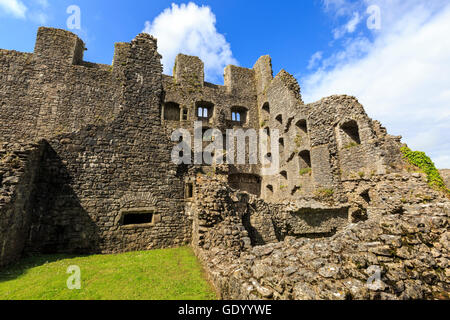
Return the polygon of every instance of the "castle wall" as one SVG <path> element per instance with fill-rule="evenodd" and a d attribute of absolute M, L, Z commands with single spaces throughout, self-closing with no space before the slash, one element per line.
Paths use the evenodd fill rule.
<path fill-rule="evenodd" d="M 289 198 L 297 197 L 301 194 L 307 194 L 311 192 L 313 186 L 311 180 L 310 171 L 300 175 L 301 162 L 299 155 L 302 152 L 311 152 L 308 132 L 300 129 L 297 125 L 301 120 L 306 121 L 308 118 L 308 110 L 304 105 L 301 99 L 300 93 L 300 89 L 295 79 L 285 71 L 281 71 L 272 81 L 266 89 L 260 104 L 260 127 L 269 131 L 270 139 L 278 139 L 280 166 L 278 174 L 271 176 L 265 176 L 263 180 L 263 193 L 266 199 L 273 201 Z M 275 130 L 278 130 L 278 138 L 275 134 Z"/>
<path fill-rule="evenodd" d="M 22 145 L 2 144 L 0 147 L 0 267 L 17 261 L 21 256 L 27 240 L 36 195 L 38 191 L 35 184 L 36 178 L 39 172 L 39 166 L 42 155 L 43 145 Z"/>
<path fill-rule="evenodd" d="M 349 222 L 348 217 L 364 216 L 368 206 L 357 196 L 348 200 L 342 187 L 345 182 L 355 187 L 368 177 L 385 172 L 387 166 L 399 162 L 398 138 L 388 136 L 380 124 L 372 121 L 355 98 L 344 96 L 333 96 L 305 106 L 302 100 L 299 86 L 295 78 L 283 70 L 273 79 L 270 56 L 261 57 L 251 69 L 229 65 L 225 70 L 223 86 L 204 82 L 204 64 L 199 58 L 180 54 L 176 59 L 173 77 L 163 75 L 155 38 L 142 33 L 130 43 L 116 43 L 113 66 L 83 62 L 84 43 L 75 35 L 63 30 L 39 28 L 34 54 L 0 50 L 1 79 L 0 88 L 1 114 L 0 141 L 7 141 L 44 139 L 35 175 L 24 185 L 40 191 L 33 198 L 33 208 L 18 212 L 18 219 L 27 210 L 31 213 L 24 228 L 11 238 L 23 239 L 17 247 L 29 252 L 116 252 L 166 247 L 197 241 L 201 233 L 203 217 L 196 217 L 196 205 L 186 188 L 200 176 L 217 175 L 218 165 L 193 166 L 199 170 L 195 175 L 189 175 L 189 166 L 172 164 L 171 157 L 173 146 L 179 143 L 170 140 L 173 130 L 184 127 L 194 136 L 194 122 L 201 121 L 205 129 L 219 129 L 225 137 L 226 130 L 269 129 L 271 138 L 275 140 L 274 129 L 279 130 L 280 168 L 274 175 L 263 176 L 261 164 L 249 164 L 249 140 L 246 144 L 246 165 L 229 165 L 223 183 L 230 194 L 246 192 L 251 196 L 249 201 L 232 200 L 227 210 L 237 210 L 238 215 L 228 222 L 246 230 L 253 246 L 281 240 L 286 236 L 309 237 L 329 235 Z M 208 203 L 215 197 L 206 199 L 198 194 L 199 190 L 206 195 L 216 191 L 200 185 L 209 179 L 196 182 L 197 198 Z M 213 242 L 228 230 L 225 222 L 209 233 Z M 243 231 L 236 240 L 241 246 L 248 243 Z M 291 200 L 295 205 L 283 208 L 274 205 Z M 227 203 L 231 199 L 219 196 L 215 201 Z M 213 141 L 202 141 L 203 149 Z M 224 217 L 220 212 L 216 212 L 219 220 Z"/>
<path fill-rule="evenodd" d="M 114 72 L 112 67 L 82 61 L 82 54 L 84 50 L 84 45 L 80 39 L 68 31 L 45 28 L 39 28 L 34 54 L 0 50 L 0 68 L 1 72 L 0 95 L 1 110 L 0 115 L 0 141 L 29 140 L 37 141 L 41 138 L 48 138 L 66 132 L 74 131 L 89 123 L 105 123 L 112 120 L 119 110 L 121 86 L 120 74 Z"/>
<path fill-rule="evenodd" d="M 180 120 L 165 120 L 162 115 L 162 124 L 167 136 L 170 137 L 173 130 L 180 128 L 187 129 L 191 134 L 192 139 L 194 138 L 194 121 L 201 121 L 204 128 L 219 129 L 225 136 L 226 130 L 253 129 L 258 130 L 258 112 L 256 102 L 256 96 L 254 74 L 253 70 L 233 66 L 229 66 L 225 72 L 225 85 L 221 86 L 204 82 L 203 63 L 197 58 L 179 54 L 176 61 L 175 72 L 175 77 L 163 76 L 164 98 L 164 105 L 160 113 L 164 115 L 164 106 L 170 103 L 174 103 L 180 107 Z M 250 165 L 247 157 L 246 165 L 236 165 L 233 173 L 243 173 L 259 175 L 260 171 L 259 165 Z M 245 121 L 238 123 L 232 121 L 232 113 L 235 109 L 245 113 Z M 198 117 L 198 110 L 199 106 L 210 106 L 209 113 L 209 119 L 203 119 Z M 211 141 L 204 141 L 203 149 L 210 145 Z M 226 136 L 223 140 L 224 148 L 226 147 Z M 237 140 L 234 145 L 237 151 Z M 186 118 L 182 117 L 186 111 Z M 195 145 L 192 140 L 192 148 Z"/>
<path fill-rule="evenodd" d="M 46 157 L 42 165 L 44 169 L 39 181 L 43 192 L 39 202 L 41 208 L 33 218 L 27 252 L 119 252 L 176 246 L 190 241 L 190 225 L 184 213 L 184 184 L 170 158 L 171 144 L 169 138 L 160 129 L 160 114 L 162 89 L 160 56 L 156 51 L 156 40 L 147 35 L 140 35 L 134 41 L 127 60 L 125 71 L 123 110 L 107 125 L 90 125 L 73 134 L 64 134 L 49 140 Z M 153 214 L 151 223 L 124 225 L 124 215 L 128 212 Z"/>
<path fill-rule="evenodd" d="M 39 111 L 39 106 L 33 104 L 28 94 L 28 92 L 33 82 L 35 63 L 32 54 L 5 50 L 0 50 L 0 142 L 13 141 L 21 137 L 26 137 L 35 132 L 35 126 Z"/>

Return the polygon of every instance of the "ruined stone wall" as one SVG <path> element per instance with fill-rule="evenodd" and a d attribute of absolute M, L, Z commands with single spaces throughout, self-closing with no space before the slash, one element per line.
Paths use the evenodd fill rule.
<path fill-rule="evenodd" d="M 119 74 L 110 66 L 89 63 L 82 61 L 84 46 L 83 42 L 75 35 L 67 31 L 47 28 L 40 28 L 38 34 L 34 53 L 21 53 L 13 51 L 0 50 L 0 124 L 0 141 L 29 140 L 37 141 L 41 138 L 48 138 L 61 133 L 74 131 L 89 123 L 105 123 L 112 120 L 119 109 L 121 85 Z"/>
<path fill-rule="evenodd" d="M 277 129 L 280 134 L 279 140 L 280 170 L 278 175 L 264 177 L 262 191 L 264 199 L 274 202 L 286 200 L 311 199 L 322 200 L 321 193 L 330 193 L 337 202 L 346 202 L 341 193 L 342 181 L 353 178 L 362 179 L 369 176 L 385 174 L 389 170 L 396 170 L 395 165 L 402 162 L 400 150 L 400 138 L 387 135 L 386 130 L 377 122 L 372 121 L 365 112 L 363 106 L 353 97 L 345 96 L 332 96 L 307 105 L 303 104 L 300 94 L 300 89 L 295 79 L 285 71 L 281 71 L 268 86 L 264 95 L 266 101 L 260 108 L 261 126 L 271 132 L 271 139 L 276 139 L 273 130 Z"/>
<path fill-rule="evenodd" d="M 29 136 L 31 132 L 35 133 L 35 127 L 39 111 L 39 107 L 33 104 L 28 95 L 28 90 L 32 85 L 35 62 L 32 54 L 22 53 L 16 51 L 0 50 L 0 142 L 8 142 L 23 137 Z"/>
<path fill-rule="evenodd" d="M 315 239 L 299 238 L 290 235 L 281 242 L 275 242 L 241 251 L 238 259 L 233 251 L 218 246 L 207 250 L 200 250 L 198 254 L 222 299 L 251 300 L 268 299 L 324 300 L 373 299 L 393 300 L 402 299 L 449 299 L 449 233 L 448 228 L 450 220 L 450 204 L 441 193 L 429 188 L 423 175 L 394 173 L 372 181 L 376 186 L 370 194 L 372 198 L 367 220 L 345 226 L 332 237 Z"/>
<path fill-rule="evenodd" d="M 39 166 L 42 155 L 43 145 L 23 145 L 11 143 L 0 145 L 0 267 L 17 261 L 21 256 L 27 240 L 29 228 L 31 223 L 31 218 L 35 203 L 35 198 L 37 194 L 35 186 L 36 177 L 39 171 Z"/>
<path fill-rule="evenodd" d="M 255 76 L 253 70 L 234 66 L 230 66 L 225 69 L 225 85 L 222 86 L 204 82 L 204 64 L 199 58 L 180 54 L 177 57 L 174 69 L 175 73 L 173 77 L 163 76 L 164 94 L 164 105 L 161 111 L 163 128 L 169 138 L 173 130 L 180 128 L 188 129 L 193 139 L 194 135 L 194 121 L 201 121 L 204 128 L 217 129 L 223 133 L 222 141 L 225 150 L 227 141 L 226 130 L 231 129 L 239 130 L 258 129 L 258 113 L 256 103 Z M 259 165 L 250 165 L 247 157 L 246 165 L 235 165 L 234 173 L 243 173 L 259 175 L 260 171 Z M 179 119 L 164 119 L 165 108 L 169 108 L 169 104 L 175 104 L 179 109 Z M 208 119 L 199 118 L 198 107 L 207 107 L 209 111 Z M 241 122 L 232 121 L 232 114 L 235 110 L 241 112 L 243 118 Z M 203 144 L 203 148 L 207 147 L 212 141 L 205 140 Z M 235 138 L 235 149 L 237 149 L 237 142 Z M 245 151 L 248 155 L 248 144 Z"/>
<path fill-rule="evenodd" d="M 123 110 L 108 125 L 89 125 L 74 133 L 61 135 L 48 141 L 48 148 L 39 182 L 44 191 L 39 201 L 40 210 L 34 215 L 27 251 L 36 252 L 120 252 L 134 250 L 144 250 L 181 245 L 190 241 L 190 226 L 184 213 L 184 195 L 183 182 L 170 158 L 171 144 L 169 138 L 160 129 L 160 113 L 162 90 L 160 55 L 156 52 L 156 40 L 147 35 L 141 34 L 133 40 L 124 71 Z M 138 213 L 150 212 L 153 216 L 152 221 L 145 224 L 123 225 L 123 215 L 130 211 Z"/>
<path fill-rule="evenodd" d="M 311 192 L 311 181 L 310 172 L 300 175 L 300 165 L 299 152 L 310 152 L 309 138 L 306 130 L 301 130 L 297 125 L 299 121 L 307 119 L 308 114 L 301 99 L 299 87 L 296 80 L 283 69 L 273 80 L 266 89 L 264 101 L 260 108 L 260 126 L 269 132 L 270 140 L 277 139 L 274 133 L 277 129 L 279 133 L 278 141 L 279 147 L 279 153 L 280 165 L 279 172 L 273 176 L 269 176 L 265 177 L 262 188 L 266 198 L 275 202 L 279 200 L 291 197 L 298 197 L 301 192 Z"/>
<path fill-rule="evenodd" d="M 155 39 L 147 35 L 140 35 L 130 43 L 117 43 L 113 67 L 83 62 L 84 43 L 75 35 L 63 30 L 39 28 L 34 54 L 25 54 L 1 50 L 0 64 L 2 80 L 0 89 L 1 113 L 0 140 L 13 141 L 47 139 L 41 143 L 41 156 L 33 169 L 18 182 L 20 187 L 8 191 L 8 198 L 19 193 L 22 198 L 11 198 L 11 206 L 2 209 L 10 218 L 1 221 L 10 226 L 11 219 L 24 222 L 18 228 L 2 232 L 2 255 L 17 257 L 23 252 L 67 253 L 118 252 L 168 247 L 189 243 L 191 239 L 191 224 L 184 212 L 184 181 L 180 168 L 172 164 L 170 156 L 173 144 L 161 129 L 161 113 L 163 98 L 162 69 Z M 143 222 L 125 223 L 127 214 L 136 218 L 136 214 L 150 220 Z M 35 195 L 29 190 L 39 190 Z M 20 200 L 32 197 L 32 201 Z M 6 177 L 5 187 L 10 182 Z"/>
<path fill-rule="evenodd" d="M 168 247 L 191 243 L 221 297 L 231 299 L 394 299 L 448 297 L 448 243 L 449 203 L 443 194 L 430 188 L 424 174 L 408 172 L 400 152 L 401 138 L 388 135 L 380 123 L 369 118 L 355 97 L 333 96 L 308 105 L 303 104 L 297 80 L 283 70 L 273 79 L 270 56 L 261 57 L 252 69 L 230 66 L 226 67 L 223 86 L 204 82 L 204 65 L 199 58 L 182 55 L 177 56 L 173 77 L 163 75 L 156 39 L 146 34 L 139 35 L 130 43 L 116 43 L 113 66 L 83 62 L 84 43 L 75 35 L 62 30 L 39 28 L 34 54 L 0 50 L 0 141 L 13 142 L 17 140 L 41 141 L 35 145 L 8 145 L 0 150 L 0 266 L 17 260 L 23 253 L 110 253 Z M 176 143 L 170 140 L 173 129 L 185 128 L 194 136 L 194 122 L 200 120 L 206 128 L 229 129 L 279 129 L 280 171 L 273 176 L 263 176 L 261 165 L 175 165 L 171 160 L 172 148 Z M 380 280 L 367 286 L 365 281 L 379 268 Z M 231 120 L 233 111 L 245 115 L 239 123 Z M 198 108 L 208 109 L 208 117 L 199 117 Z M 212 141 L 203 141 L 205 148 Z"/>

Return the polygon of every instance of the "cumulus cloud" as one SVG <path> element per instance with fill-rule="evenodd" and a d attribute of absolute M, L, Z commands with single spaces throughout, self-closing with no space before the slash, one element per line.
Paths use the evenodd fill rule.
<path fill-rule="evenodd" d="M 383 122 L 390 133 L 403 135 L 404 141 L 414 149 L 426 151 L 440 168 L 450 168 L 450 97 L 450 43 L 447 38 L 450 28 L 450 4 L 446 1 L 435 0 L 425 3 L 419 0 L 402 1 L 398 0 L 370 1 L 380 6 L 383 21 L 381 30 L 373 31 L 372 37 L 357 35 L 349 39 L 342 40 L 342 49 L 327 57 L 323 58 L 320 66 L 302 80 L 304 101 L 311 102 L 333 94 L 348 94 L 356 96 L 365 107 L 370 116 Z M 369 1 L 360 1 L 361 8 L 364 13 Z"/>
<path fill-rule="evenodd" d="M 19 0 L 0 0 L 0 9 L 6 13 L 11 15 L 17 18 L 23 18 L 23 20 L 26 16 L 27 7 Z"/>
<path fill-rule="evenodd" d="M 206 80 L 214 82 L 221 81 L 223 73 L 224 67 L 229 64 L 239 64 L 233 57 L 230 45 L 226 40 L 224 36 L 217 31 L 216 26 L 216 18 L 214 14 L 208 6 L 198 6 L 192 3 L 179 5 L 175 4 L 165 10 L 152 21 L 146 21 L 144 32 L 154 35 L 158 40 L 158 50 L 163 56 L 162 62 L 164 66 L 164 72 L 171 75 L 176 55 L 182 53 L 189 55 L 194 55 L 200 57 L 205 64 L 205 70 Z"/>

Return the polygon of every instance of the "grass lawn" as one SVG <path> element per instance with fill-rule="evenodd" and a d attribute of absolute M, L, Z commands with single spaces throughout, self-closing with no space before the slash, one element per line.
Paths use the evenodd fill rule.
<path fill-rule="evenodd" d="M 77 257 L 66 255 L 50 255 L 26 258 L 15 265 L 0 270 L 0 300 L 208 300 L 217 299 L 214 291 L 206 280 L 201 267 L 192 251 L 188 246 L 182 248 L 137 252 L 114 255 L 97 255 L 81 257 Z M 81 290 L 69 290 L 66 283 L 71 274 L 67 273 L 68 266 L 78 266 L 81 271 Z"/>

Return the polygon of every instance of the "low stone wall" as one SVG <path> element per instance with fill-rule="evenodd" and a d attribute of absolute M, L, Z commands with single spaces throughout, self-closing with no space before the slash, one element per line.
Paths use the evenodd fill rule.
<path fill-rule="evenodd" d="M 413 206 L 403 215 L 389 214 L 378 220 L 368 221 L 350 225 L 331 238 L 313 240 L 288 238 L 283 242 L 257 247 L 242 253 L 238 259 L 226 249 L 216 248 L 208 251 L 202 250 L 198 255 L 205 265 L 211 279 L 223 299 L 253 300 L 260 299 L 333 300 L 356 299 L 449 299 L 449 247 L 450 234 L 448 230 L 450 206 L 447 202 L 430 205 Z"/>
<path fill-rule="evenodd" d="M 220 298 L 238 300 L 275 299 L 317 300 L 372 299 L 449 299 L 450 282 L 449 245 L 450 201 L 428 186 L 424 175 L 416 173 L 410 174 L 405 172 L 376 177 L 362 181 L 349 181 L 344 185 L 350 202 L 367 210 L 367 217 L 355 223 L 348 222 L 353 219 L 349 208 L 310 209 L 316 213 L 330 216 L 330 219 L 321 219 L 317 227 L 334 219 L 340 221 L 334 235 L 322 233 L 316 238 L 305 233 L 286 233 L 289 225 L 313 226 L 315 221 L 300 223 L 286 218 L 286 214 L 307 214 L 306 209 L 295 209 L 293 204 L 273 206 L 246 199 L 253 222 L 251 226 L 271 240 L 257 242 L 245 222 L 248 211 L 241 210 L 240 219 L 233 219 L 234 224 L 246 229 L 248 236 L 240 240 L 250 239 L 252 246 L 229 246 L 225 240 L 227 232 L 220 234 L 224 229 L 213 228 L 215 244 L 194 246 L 197 255 L 203 264 L 211 281 L 214 285 Z M 233 199 L 233 191 L 223 188 L 221 193 L 228 192 L 228 200 Z M 221 211 L 222 221 L 228 221 L 227 211 Z M 206 227 L 203 231 L 206 240 L 212 234 Z M 211 205 L 221 202 L 216 198 L 210 197 Z M 275 239 L 270 239 L 270 230 L 275 231 Z M 211 188 L 218 191 L 219 183 Z M 344 223 L 345 211 L 349 219 Z"/>

